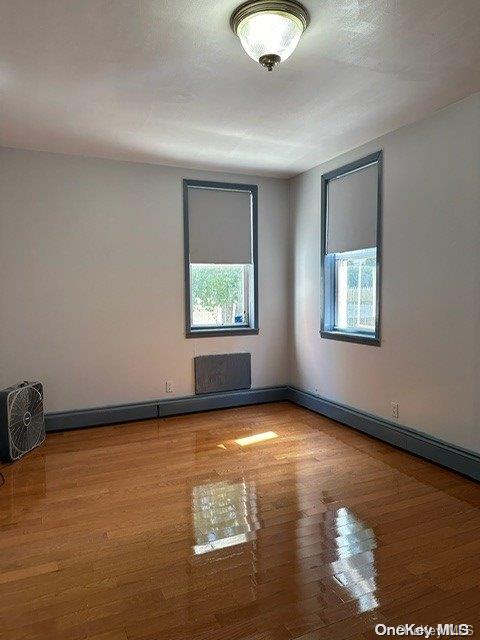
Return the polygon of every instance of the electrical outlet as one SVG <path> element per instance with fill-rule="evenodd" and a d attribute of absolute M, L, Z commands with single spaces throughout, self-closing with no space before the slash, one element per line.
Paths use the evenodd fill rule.
<path fill-rule="evenodd" d="M 394 419 L 398 419 L 399 417 L 399 406 L 398 402 L 391 402 L 391 410 L 392 416 Z"/>
<path fill-rule="evenodd" d="M 172 381 L 166 381 L 165 387 L 166 389 L 166 393 L 172 393 L 174 392 L 173 383 Z"/>

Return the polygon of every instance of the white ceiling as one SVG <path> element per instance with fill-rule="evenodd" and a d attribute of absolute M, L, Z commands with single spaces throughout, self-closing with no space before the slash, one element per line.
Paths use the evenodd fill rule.
<path fill-rule="evenodd" d="M 0 0 L 0 145 L 158 163 L 285 176 L 291 176 L 373 138 L 419 118 L 480 89 L 480 0 L 304 0 L 313 20 L 291 59 L 269 74 L 247 57 L 229 26 L 229 15 L 241 0 Z"/>

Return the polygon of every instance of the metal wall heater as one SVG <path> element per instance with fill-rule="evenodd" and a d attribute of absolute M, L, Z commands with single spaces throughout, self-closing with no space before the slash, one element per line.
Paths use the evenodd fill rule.
<path fill-rule="evenodd" d="M 201 394 L 246 389 L 251 387 L 251 353 L 235 353 L 233 354 L 226 354 L 198 356 L 194 358 L 195 378 L 195 394 Z"/>

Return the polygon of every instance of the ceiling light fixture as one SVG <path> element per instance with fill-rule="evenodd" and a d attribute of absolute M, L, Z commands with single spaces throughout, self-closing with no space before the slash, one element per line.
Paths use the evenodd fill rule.
<path fill-rule="evenodd" d="M 278 64 L 286 60 L 294 51 L 301 36 L 309 24 L 309 15 L 306 9 L 299 3 L 293 0 L 252 0 L 241 5 L 235 10 L 231 17 L 230 23 L 233 30 L 239 38 L 244 49 L 249 56 L 270 71 Z"/>

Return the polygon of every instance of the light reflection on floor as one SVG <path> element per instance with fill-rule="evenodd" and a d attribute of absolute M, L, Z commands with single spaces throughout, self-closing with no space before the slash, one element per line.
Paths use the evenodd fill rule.
<path fill-rule="evenodd" d="M 214 551 L 243 544 L 256 539 L 256 531 L 259 527 L 255 483 L 243 480 L 239 482 L 222 481 L 193 487 L 192 494 L 192 508 L 195 542 L 193 549 L 195 555 L 200 555 Z M 377 589 L 374 550 L 377 545 L 373 530 L 369 528 L 349 508 L 341 507 L 333 510 L 333 534 L 326 536 L 334 538 L 337 568 L 340 563 L 341 567 L 335 578 L 346 592 L 346 600 L 355 600 L 360 614 L 378 608 L 379 603 L 375 593 Z M 360 566 L 356 563 L 358 553 L 363 553 L 364 565 Z"/>
<path fill-rule="evenodd" d="M 259 527 L 257 516 L 257 506 L 255 486 L 253 482 L 242 481 L 234 483 L 225 481 L 192 487 L 192 507 L 195 542 L 193 549 L 196 555 L 207 553 L 215 550 L 242 544 L 256 538 L 256 531 Z"/>
<path fill-rule="evenodd" d="M 376 548 L 375 537 L 372 530 L 367 528 L 361 520 L 348 508 L 342 507 L 336 510 L 335 523 L 338 535 L 336 539 L 338 560 L 342 559 L 342 573 L 335 577 L 348 592 L 352 599 L 356 600 L 360 613 L 370 611 L 378 607 L 379 603 L 375 595 L 376 588 L 375 571 L 375 558 L 373 550 L 365 551 L 365 566 L 356 566 L 354 560 L 356 554 L 362 551 L 361 546 L 365 541 L 364 532 L 369 530 L 372 534 L 370 547 Z M 367 567 L 369 575 L 365 575 L 365 567 Z"/>
<path fill-rule="evenodd" d="M 261 433 L 241 438 L 235 440 L 235 442 L 241 446 L 247 446 L 252 444 L 256 444 L 262 442 L 277 438 L 278 434 L 272 431 Z"/>

